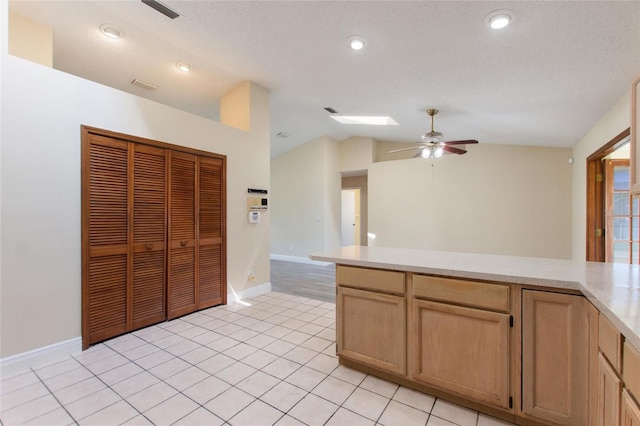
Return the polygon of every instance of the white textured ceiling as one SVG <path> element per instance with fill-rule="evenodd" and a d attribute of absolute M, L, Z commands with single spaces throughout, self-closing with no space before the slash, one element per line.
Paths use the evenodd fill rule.
<path fill-rule="evenodd" d="M 442 112 L 436 117 L 436 127 L 448 140 L 474 138 L 483 143 L 572 147 L 598 121 L 630 87 L 631 82 L 640 72 L 640 1 L 563 1 L 507 2 L 483 1 L 163 1 L 182 16 L 172 21 L 139 1 L 10 1 L 10 10 L 53 27 L 55 68 L 208 117 L 216 118 L 219 96 L 242 80 L 251 80 L 271 90 L 272 156 L 325 134 L 339 139 L 354 135 L 405 142 L 416 141 L 429 128 L 425 108 L 436 107 Z M 400 126 L 381 127 L 337 124 L 322 108 L 331 107 L 346 115 L 391 115 Z M 495 9 L 512 9 L 516 18 L 512 25 L 501 31 L 490 30 L 483 18 Z M 102 23 L 117 24 L 126 36 L 113 42 L 97 32 Z M 349 35 L 362 35 L 368 43 L 364 50 L 356 53 L 346 46 Z M 136 78 L 159 86 L 153 93 L 128 84 Z M 194 68 L 190 74 L 179 73 L 174 66 L 177 61 L 188 61 Z M 285 139 L 275 136 L 281 130 L 291 135 Z"/>

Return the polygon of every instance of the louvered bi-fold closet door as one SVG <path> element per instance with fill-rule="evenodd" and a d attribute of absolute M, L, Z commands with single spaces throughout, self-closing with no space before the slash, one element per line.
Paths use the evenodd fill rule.
<path fill-rule="evenodd" d="M 128 143 L 88 133 L 87 139 L 83 141 L 83 264 L 83 344 L 85 348 L 91 344 L 125 332 L 128 328 L 127 306 L 129 235 L 128 217 L 129 211 L 128 185 L 129 179 Z"/>
<path fill-rule="evenodd" d="M 138 144 L 132 144 L 134 157 L 133 188 L 133 239 L 131 305 L 132 329 L 136 329 L 165 320 L 165 285 L 166 223 L 166 198 L 167 154 L 165 149 Z"/>
<path fill-rule="evenodd" d="M 198 309 L 226 303 L 226 278 L 224 274 L 225 255 L 224 239 L 225 225 L 223 219 L 224 215 L 223 209 L 226 196 L 224 179 L 225 173 L 223 160 L 214 158 L 198 157 L 198 174 L 199 178 L 198 185 L 198 262 L 197 266 L 198 274 L 197 288 L 198 292 Z"/>
<path fill-rule="evenodd" d="M 171 151 L 170 156 L 169 191 L 169 234 L 168 265 L 168 282 L 167 286 L 168 308 L 167 317 L 171 319 L 196 310 L 196 264 L 197 254 L 196 233 L 196 200 L 197 196 L 196 183 L 196 172 L 197 156 L 181 152 Z"/>

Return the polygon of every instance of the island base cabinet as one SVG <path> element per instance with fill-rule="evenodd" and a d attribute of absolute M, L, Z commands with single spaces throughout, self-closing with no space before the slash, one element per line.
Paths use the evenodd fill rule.
<path fill-rule="evenodd" d="M 401 375 L 406 375 L 406 300 L 402 297 L 348 288 L 338 287 L 337 316 L 337 351 L 339 356 L 369 365 L 378 369 Z"/>
<path fill-rule="evenodd" d="M 622 387 L 622 382 L 612 367 L 602 353 L 598 353 L 598 386 L 597 393 L 598 397 L 597 412 L 597 426 L 618 426 L 620 417 L 620 398 Z"/>
<path fill-rule="evenodd" d="M 510 408 L 509 375 L 509 315 L 476 309 L 421 300 L 414 300 L 412 325 L 413 329 L 413 358 L 412 375 L 414 380 L 443 389 L 479 402 L 503 408 Z"/>
<path fill-rule="evenodd" d="M 528 417 L 562 425 L 588 425 L 588 374 L 589 330 L 584 300 L 581 296 L 530 290 L 522 290 L 522 413 Z"/>
<path fill-rule="evenodd" d="M 621 426 L 640 426 L 640 407 L 625 388 L 622 392 L 622 401 Z"/>

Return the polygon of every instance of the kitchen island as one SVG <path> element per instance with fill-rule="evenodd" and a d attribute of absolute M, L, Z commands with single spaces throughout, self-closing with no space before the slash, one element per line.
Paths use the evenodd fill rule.
<path fill-rule="evenodd" d="M 437 395 L 519 424 L 556 424 L 577 425 L 640 424 L 640 353 L 640 268 L 636 266 L 537 258 L 374 247 L 353 246 L 311 255 L 311 259 L 336 263 L 337 300 L 337 353 L 343 364 Z"/>

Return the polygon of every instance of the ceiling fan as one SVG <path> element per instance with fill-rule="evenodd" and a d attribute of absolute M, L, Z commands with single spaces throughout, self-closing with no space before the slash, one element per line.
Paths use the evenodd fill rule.
<path fill-rule="evenodd" d="M 478 140 L 469 140 L 443 141 L 443 133 L 434 131 L 434 116 L 438 113 L 438 109 L 427 109 L 427 113 L 431 118 L 431 131 L 423 134 L 422 138 L 422 142 L 418 142 L 417 146 L 388 151 L 388 153 L 395 153 L 410 150 L 417 149 L 421 150 L 413 157 L 434 158 L 440 158 L 445 152 L 462 155 L 468 152 L 464 149 L 453 145 L 458 145 L 477 144 Z"/>

